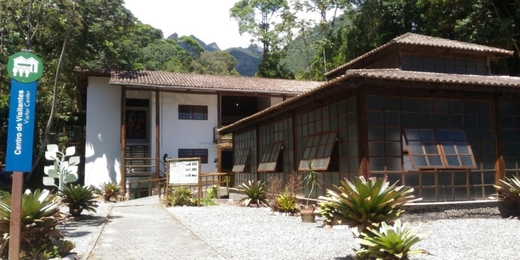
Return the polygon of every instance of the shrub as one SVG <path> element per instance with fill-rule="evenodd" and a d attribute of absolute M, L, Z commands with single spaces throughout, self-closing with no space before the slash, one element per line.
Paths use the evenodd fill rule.
<path fill-rule="evenodd" d="M 372 177 L 367 180 L 362 176 L 349 180 L 341 181 L 340 186 L 335 186 L 339 192 L 327 190 L 328 195 L 324 197 L 325 201 L 320 203 L 321 211 L 327 221 L 329 221 L 336 215 L 342 217 L 346 224 L 353 228 L 357 228 L 357 236 L 367 227 L 378 223 L 385 222 L 390 223 L 404 213 L 402 206 L 406 203 L 418 200 L 411 194 L 414 188 L 402 186 L 396 186 L 396 183 L 390 185 L 386 178 L 379 179 Z"/>
<path fill-rule="evenodd" d="M 218 191 L 219 187 L 216 185 L 212 185 L 211 187 L 206 190 L 207 194 L 207 197 L 210 199 L 217 198 Z"/>
<path fill-rule="evenodd" d="M 171 194 L 170 192 L 166 198 L 166 201 L 167 205 L 172 206 L 185 206 L 185 205 L 189 206 L 196 205 L 196 201 L 192 198 L 193 194 L 193 193 L 190 188 L 184 187 L 176 187 L 174 188 L 173 188 Z"/>
<path fill-rule="evenodd" d="M 282 212 L 290 213 L 294 213 L 297 209 L 296 197 L 293 194 L 292 195 L 286 187 L 285 193 L 279 194 L 277 198 L 276 198 L 278 210 Z"/>
<path fill-rule="evenodd" d="M 269 204 L 270 207 L 272 211 L 278 211 L 278 205 L 277 198 L 281 191 L 283 184 L 281 179 L 277 177 L 274 176 L 270 177 L 269 182 L 267 189 L 267 193 L 268 193 L 267 197 Z"/>
<path fill-rule="evenodd" d="M 302 189 L 303 185 L 302 177 L 296 172 L 292 172 L 289 176 L 286 186 L 288 188 L 289 192 L 295 196 L 298 194 L 301 189 Z"/>
<path fill-rule="evenodd" d="M 22 196 L 21 215 L 20 254 L 29 256 L 34 259 L 63 256 L 71 251 L 74 246 L 70 245 L 63 247 L 61 251 L 56 249 L 59 244 L 68 243 L 62 240 L 62 235 L 56 227 L 63 219 L 59 211 L 60 200 L 55 194 L 51 194 L 48 190 L 35 190 L 33 193 L 28 190 Z M 5 249 L 8 244 L 10 228 L 11 207 L 11 194 L 6 192 L 3 199 L 0 202 L 0 232 L 4 235 L 1 240 L 1 246 L 0 250 L 2 254 L 6 254 Z"/>
<path fill-rule="evenodd" d="M 244 204 L 245 206 L 249 206 L 252 202 L 258 206 L 262 205 L 266 206 L 267 192 L 267 188 L 265 183 L 261 181 L 254 181 L 250 180 L 246 183 L 242 183 L 240 186 L 241 190 L 242 188 L 246 197 L 242 198 L 239 202 Z"/>
<path fill-rule="evenodd" d="M 102 183 L 101 185 L 101 189 L 103 192 L 104 199 L 105 201 L 109 201 L 113 199 L 117 201 L 117 197 L 121 192 L 121 186 L 115 183 L 109 182 L 107 183 Z"/>
<path fill-rule="evenodd" d="M 65 186 L 64 190 L 61 193 L 62 198 L 62 202 L 66 204 L 69 208 L 69 213 L 73 216 L 77 216 L 81 215 L 82 211 L 85 210 L 93 212 L 96 212 L 96 208 L 98 207 L 94 198 L 94 194 L 91 188 L 79 185 L 70 184 L 70 185 Z"/>
<path fill-rule="evenodd" d="M 384 222 L 380 223 L 380 229 L 369 227 L 362 233 L 362 238 L 357 238 L 356 241 L 363 245 L 361 249 L 356 251 L 356 255 L 361 259 L 407 259 L 408 255 L 415 254 L 427 254 L 428 252 L 421 249 L 415 250 L 411 250 L 412 246 L 422 240 L 425 234 L 417 235 L 417 228 L 412 229 L 408 228 L 408 223 L 401 224 L 399 219 L 395 221 L 393 227 Z"/>

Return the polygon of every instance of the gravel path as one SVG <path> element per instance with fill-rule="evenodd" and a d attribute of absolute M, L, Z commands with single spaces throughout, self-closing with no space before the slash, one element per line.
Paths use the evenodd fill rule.
<path fill-rule="evenodd" d="M 336 226 L 332 229 L 323 227 L 323 219 L 319 216 L 316 223 L 302 223 L 300 217 L 273 215 L 269 208 L 252 208 L 222 204 L 218 206 L 200 207 L 170 207 L 166 209 L 186 227 L 228 259 L 327 259 L 344 260 L 359 247 L 349 230 L 344 226 Z M 419 233 L 430 232 L 424 240 L 415 245 L 412 249 L 426 249 L 431 255 L 410 256 L 410 259 L 429 259 L 433 260 L 458 259 L 478 259 L 487 260 L 520 259 L 520 219 L 484 218 L 459 218 L 422 221 L 414 217 L 410 225 L 418 228 Z M 69 220 L 65 226 L 58 226 L 66 238 L 77 244 L 73 252 L 77 253 L 80 259 L 86 259 L 102 231 L 106 216 L 110 213 L 114 203 L 100 203 L 96 214 L 89 213 L 77 220 Z"/>
<path fill-rule="evenodd" d="M 359 247 L 352 235 L 351 231 L 339 225 L 331 229 L 323 227 L 323 218 L 317 218 L 317 223 L 302 223 L 300 217 L 290 217 L 274 215 L 266 208 L 249 208 L 237 206 L 225 206 L 221 205 L 210 207 L 181 207 L 167 208 L 171 213 L 192 231 L 230 259 L 347 259 L 347 255 L 354 255 L 354 249 Z M 480 259 L 484 260 L 520 259 L 520 220 L 516 219 L 484 218 L 466 218 L 464 219 L 446 219 L 423 222 L 415 221 L 411 223 L 413 227 L 417 227 L 419 233 L 430 232 L 423 241 L 417 244 L 412 249 L 425 249 L 432 255 L 413 255 L 409 259 Z"/>
<path fill-rule="evenodd" d="M 75 243 L 76 247 L 72 250 L 72 254 L 67 258 L 86 259 L 96 243 L 98 238 L 111 211 L 114 203 L 97 202 L 96 212 L 83 212 L 81 216 L 76 218 L 70 218 L 65 221 L 64 224 L 57 227 L 64 236 L 65 239 Z M 61 207 L 60 212 L 68 213 L 68 207 Z"/>

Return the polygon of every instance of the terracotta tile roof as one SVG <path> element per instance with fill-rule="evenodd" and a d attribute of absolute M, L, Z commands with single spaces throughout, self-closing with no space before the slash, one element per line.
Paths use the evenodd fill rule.
<path fill-rule="evenodd" d="M 442 84 L 467 85 L 468 90 L 475 86 L 489 86 L 491 90 L 500 87 L 516 88 L 520 89 L 520 77 L 480 75 L 468 75 L 424 72 L 409 71 L 405 71 L 397 69 L 353 69 L 347 71 L 345 74 L 325 83 L 310 91 L 306 92 L 277 104 L 257 113 L 222 128 L 218 130 L 225 134 L 233 131 L 232 129 L 245 123 L 266 116 L 284 108 L 291 106 L 296 107 L 298 102 L 322 92 L 326 91 L 339 83 L 343 83 L 358 78 L 381 80 L 381 86 L 386 81 L 417 82 L 421 82 L 435 84 Z M 345 83 L 345 88 L 349 86 Z"/>
<path fill-rule="evenodd" d="M 174 89 L 191 89 L 213 91 L 233 91 L 246 92 L 277 93 L 298 94 L 310 90 L 324 82 L 275 79 L 234 76 L 221 76 L 211 75 L 191 74 L 156 71 L 125 71 L 123 72 L 111 72 L 110 84 L 119 85 L 151 87 L 160 87 Z"/>
<path fill-rule="evenodd" d="M 415 71 L 407 71 L 396 69 L 354 69 L 346 71 L 346 76 L 350 78 L 357 77 L 377 79 L 388 80 L 414 82 L 421 82 L 451 84 L 476 85 L 497 86 L 520 88 L 520 77 L 485 75 L 450 74 L 442 73 L 419 72 Z"/>
<path fill-rule="evenodd" d="M 376 48 L 334 69 L 326 73 L 325 76 L 329 76 L 329 75 L 344 69 L 361 60 L 393 45 L 409 45 L 433 47 L 456 49 L 457 50 L 464 50 L 483 53 L 494 54 L 493 56 L 498 56 L 505 57 L 513 55 L 513 51 L 482 45 L 435 37 L 411 33 L 406 33 L 391 40 L 387 43 Z"/>

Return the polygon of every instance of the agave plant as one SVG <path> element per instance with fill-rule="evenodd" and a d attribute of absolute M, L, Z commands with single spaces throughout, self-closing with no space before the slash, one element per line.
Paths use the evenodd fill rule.
<path fill-rule="evenodd" d="M 332 218 L 336 214 L 342 217 L 343 221 L 353 229 L 355 235 L 359 236 L 360 232 L 364 231 L 366 227 L 383 222 L 391 223 L 401 215 L 404 211 L 401 207 L 406 203 L 416 201 L 421 199 L 414 199 L 413 188 L 402 186 L 397 186 L 396 183 L 390 185 L 386 177 L 379 179 L 372 177 L 367 180 L 362 176 L 349 180 L 341 181 L 340 186 L 335 186 L 339 192 L 327 190 L 327 197 L 320 197 L 326 201 L 320 203 L 321 211 L 327 215 L 323 216 L 326 220 Z"/>
<path fill-rule="evenodd" d="M 117 196 L 121 193 L 121 186 L 115 183 L 110 182 L 106 182 L 101 184 L 101 189 L 103 192 L 103 196 L 105 201 L 109 201 L 112 199 L 117 200 Z"/>
<path fill-rule="evenodd" d="M 96 208 L 98 207 L 94 198 L 94 191 L 90 187 L 86 187 L 81 185 L 71 185 L 66 185 L 61 194 L 63 203 L 66 203 L 69 208 L 69 213 L 73 216 L 77 216 L 81 215 L 82 211 L 85 210 L 93 212 L 96 212 Z"/>
<path fill-rule="evenodd" d="M 408 223 L 401 224 L 401 220 L 397 219 L 392 227 L 384 222 L 380 223 L 380 229 L 369 227 L 362 234 L 362 238 L 356 238 L 356 241 L 362 245 L 361 249 L 356 251 L 356 255 L 361 259 L 407 259 L 408 255 L 415 254 L 428 254 L 428 252 L 422 249 L 411 250 L 412 246 L 422 240 L 426 234 L 417 234 L 417 228 L 411 229 L 408 227 Z"/>
<path fill-rule="evenodd" d="M 61 241 L 62 235 L 56 227 L 63 219 L 59 211 L 60 199 L 55 194 L 51 194 L 48 190 L 35 190 L 33 193 L 28 190 L 22 195 L 21 216 L 21 225 L 20 242 L 21 254 L 28 254 L 33 256 L 32 249 L 37 248 L 54 248 L 55 243 L 52 241 Z M 1 246 L 0 250 L 3 254 L 8 242 L 10 229 L 11 207 L 11 197 L 10 193 L 5 193 L 3 198 L 0 202 L 0 232 L 5 235 L 1 240 Z M 38 250 L 42 255 L 53 254 L 47 250 Z"/>
<path fill-rule="evenodd" d="M 510 178 L 506 177 L 504 179 L 500 179 L 498 184 L 494 186 L 497 191 L 499 198 L 504 199 L 515 201 L 519 206 L 520 204 L 520 180 L 515 176 L 514 176 Z"/>
<path fill-rule="evenodd" d="M 259 180 L 255 181 L 250 180 L 246 183 L 242 183 L 239 187 L 243 190 L 246 197 L 242 198 L 239 202 L 245 204 L 243 205 L 248 206 L 252 203 L 256 204 L 257 206 L 261 205 L 268 206 L 266 205 L 267 195 L 267 187 L 265 183 Z"/>

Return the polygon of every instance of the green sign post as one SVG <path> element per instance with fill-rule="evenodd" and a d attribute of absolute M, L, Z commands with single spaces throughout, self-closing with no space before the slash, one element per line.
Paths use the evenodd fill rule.
<path fill-rule="evenodd" d="M 16 53 L 10 57 L 7 65 L 8 73 L 11 77 L 11 86 L 9 115 L 7 149 L 6 154 L 6 171 L 13 171 L 12 180 L 11 212 L 9 237 L 9 259 L 19 259 L 20 250 L 21 214 L 21 210 L 23 183 L 23 172 L 27 172 L 31 170 L 32 164 L 32 156 L 34 132 L 37 80 L 43 75 L 43 62 L 33 53 L 24 51 Z"/>

